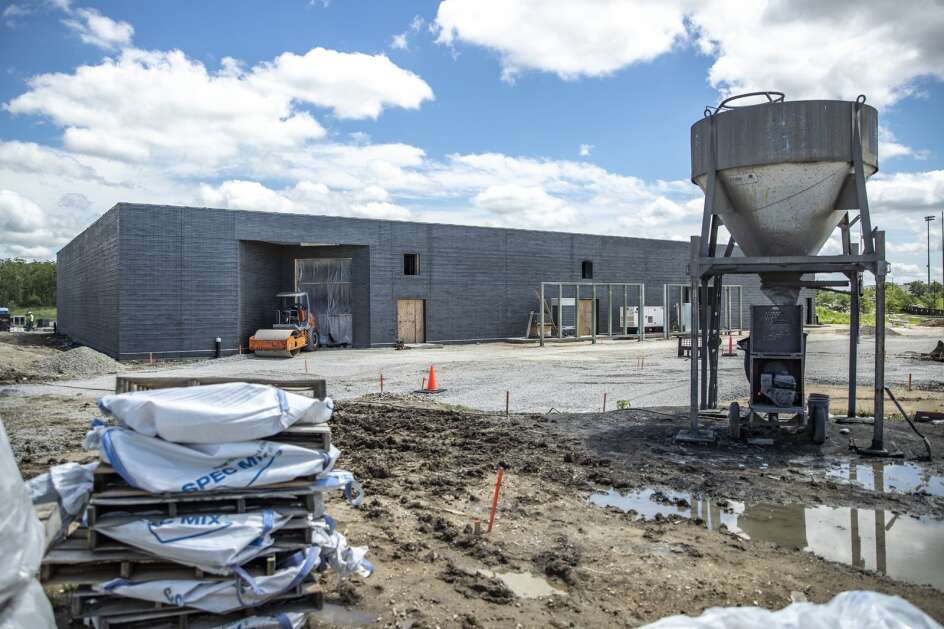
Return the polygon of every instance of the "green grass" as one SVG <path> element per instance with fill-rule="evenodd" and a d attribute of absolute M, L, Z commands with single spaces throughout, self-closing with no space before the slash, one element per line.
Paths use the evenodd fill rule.
<path fill-rule="evenodd" d="M 850 322 L 850 313 L 833 311 L 822 307 L 817 307 L 817 316 L 819 324 L 841 324 L 848 325 Z M 862 313 L 860 316 L 860 325 L 874 325 L 875 320 L 874 313 Z"/>
<path fill-rule="evenodd" d="M 25 316 L 28 311 L 32 311 L 36 319 L 48 319 L 55 320 L 57 317 L 57 309 L 55 306 L 37 307 L 21 307 L 11 305 L 9 307 L 11 316 Z"/>
<path fill-rule="evenodd" d="M 838 312 L 821 307 L 817 307 L 817 317 L 820 324 L 837 324 L 848 325 L 850 322 L 850 314 L 846 312 Z M 925 317 L 903 313 L 887 313 L 887 319 L 888 323 L 894 325 L 919 325 Z M 860 325 L 874 325 L 875 321 L 874 313 L 866 313 L 860 315 Z"/>

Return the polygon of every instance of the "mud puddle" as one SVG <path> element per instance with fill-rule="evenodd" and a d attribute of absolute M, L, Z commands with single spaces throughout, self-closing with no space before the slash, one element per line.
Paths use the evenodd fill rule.
<path fill-rule="evenodd" d="M 375 616 L 365 611 L 356 608 L 352 608 L 333 603 L 325 602 L 322 608 L 316 612 L 313 612 L 309 615 L 320 624 L 324 624 L 338 626 L 347 626 L 356 627 L 374 624 L 376 620 Z"/>
<path fill-rule="evenodd" d="M 822 558 L 877 572 L 901 581 L 931 586 L 944 592 L 944 521 L 897 514 L 885 510 L 842 507 L 764 504 L 747 504 L 731 500 L 715 500 L 663 489 L 648 488 L 627 493 L 611 490 L 592 494 L 589 499 L 592 504 L 636 513 L 640 519 L 656 520 L 671 516 L 700 519 L 708 529 L 717 530 L 723 527 L 728 531 L 743 538 L 814 553 Z M 897 470 L 904 487 L 910 471 Z"/>
<path fill-rule="evenodd" d="M 842 463 L 826 469 L 826 478 L 855 485 L 864 489 L 885 493 L 921 493 L 933 496 L 944 496 L 944 476 L 931 474 L 921 467 L 910 463 L 896 464 L 888 464 L 877 462 L 870 463 Z"/>
<path fill-rule="evenodd" d="M 555 595 L 566 596 L 567 593 L 552 586 L 543 578 L 536 576 L 529 572 L 495 572 L 483 569 L 478 569 L 477 573 L 485 577 L 496 578 L 503 582 L 506 587 L 519 598 L 532 599 L 541 598 Z"/>

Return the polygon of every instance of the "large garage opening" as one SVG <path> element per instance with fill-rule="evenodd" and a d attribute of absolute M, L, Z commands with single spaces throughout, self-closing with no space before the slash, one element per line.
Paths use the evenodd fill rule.
<path fill-rule="evenodd" d="M 317 320 L 321 345 L 325 347 L 368 347 L 370 343 L 370 248 L 362 245 L 296 244 L 242 240 L 240 244 L 240 333 L 244 346 L 255 330 L 270 327 L 275 320 L 276 305 L 275 296 L 278 292 L 291 291 L 306 292 Z"/>

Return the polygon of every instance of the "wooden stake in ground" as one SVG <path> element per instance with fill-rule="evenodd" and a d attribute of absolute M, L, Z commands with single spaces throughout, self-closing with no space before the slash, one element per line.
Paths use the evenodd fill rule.
<path fill-rule="evenodd" d="M 503 479 L 504 467 L 499 466 L 496 484 L 493 496 L 487 529 L 488 534 L 492 531 L 498 503 L 502 481 Z"/>
<path fill-rule="evenodd" d="M 505 413 L 507 417 L 510 413 L 510 391 L 506 391 L 506 406 Z"/>

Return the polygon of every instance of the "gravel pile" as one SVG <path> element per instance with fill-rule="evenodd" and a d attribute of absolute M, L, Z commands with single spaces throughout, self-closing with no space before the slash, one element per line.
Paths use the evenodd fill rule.
<path fill-rule="evenodd" d="M 96 351 L 88 347 L 82 346 L 50 356 L 39 361 L 34 365 L 34 369 L 52 374 L 59 374 L 71 377 L 91 376 L 108 373 L 115 373 L 124 370 L 123 365 L 104 354 Z"/>

